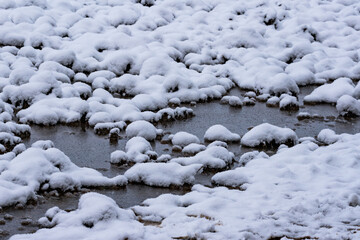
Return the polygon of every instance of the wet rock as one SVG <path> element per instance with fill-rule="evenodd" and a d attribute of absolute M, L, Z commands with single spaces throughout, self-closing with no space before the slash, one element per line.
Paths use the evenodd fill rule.
<path fill-rule="evenodd" d="M 4 217 L 4 219 L 9 221 L 13 220 L 14 216 L 10 214 L 5 214 Z"/>
<path fill-rule="evenodd" d="M 181 152 L 182 150 L 181 146 L 177 145 L 175 145 L 172 147 L 172 151 L 175 152 Z"/>
<path fill-rule="evenodd" d="M 33 220 L 30 218 L 25 218 L 27 219 L 22 219 L 20 222 L 21 225 L 24 226 L 28 226 L 33 224 Z"/>

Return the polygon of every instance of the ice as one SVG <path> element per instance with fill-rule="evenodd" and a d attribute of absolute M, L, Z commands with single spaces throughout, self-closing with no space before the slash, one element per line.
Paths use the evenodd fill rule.
<path fill-rule="evenodd" d="M 209 141 L 214 141 L 233 142 L 240 141 L 240 135 L 230 132 L 227 128 L 222 125 L 218 124 L 216 124 L 207 129 L 204 136 L 204 140 Z"/>
<path fill-rule="evenodd" d="M 288 128 L 283 128 L 272 125 L 268 123 L 263 123 L 253 128 L 243 136 L 241 140 L 241 144 L 248 147 L 275 147 L 281 144 L 293 145 L 296 144 L 298 139 L 296 133 L 292 130 Z"/>

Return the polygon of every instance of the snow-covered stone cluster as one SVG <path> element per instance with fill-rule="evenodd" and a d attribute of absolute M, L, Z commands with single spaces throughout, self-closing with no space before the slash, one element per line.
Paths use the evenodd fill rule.
<path fill-rule="evenodd" d="M 260 104 L 286 111 L 298 111 L 302 104 L 330 104 L 335 106 L 341 119 L 360 116 L 360 4 L 355 0 L 322 1 L 280 0 L 229 1 L 163 0 L 0 0 L 0 208 L 25 203 L 48 191 L 76 191 L 82 188 L 113 187 L 134 183 L 157 187 L 173 187 L 192 186 L 191 191 L 183 196 L 165 194 L 128 209 L 120 209 L 113 200 L 96 193 L 83 194 L 76 209 L 70 212 L 53 207 L 38 221 L 43 228 L 33 234 L 12 236 L 12 240 L 31 239 L 124 239 L 359 239 L 360 184 L 359 179 L 360 135 L 338 134 L 327 128 L 316 135 L 299 139 L 294 130 L 263 123 L 242 134 L 232 132 L 220 123 L 210 126 L 202 137 L 186 131 L 165 132 L 156 124 L 193 117 L 196 103 L 218 99 L 220 103 L 240 108 Z M 109 162 L 126 168 L 123 175 L 110 178 L 91 168 L 78 167 L 50 141 L 39 141 L 28 147 L 21 141 L 31 134 L 30 125 L 79 124 L 93 128 L 96 134 L 107 135 L 114 141 L 124 134 L 125 147 L 112 152 Z M 213 172 L 210 187 L 196 184 L 196 176 L 203 171 Z M 159 154 L 152 143 L 159 140 L 170 149 L 164 154 Z M 300 88 L 309 85 L 316 86 L 303 99 L 299 99 Z M 250 151 L 239 157 L 232 151 L 234 145 Z M 298 120 L 319 117 L 306 111 L 297 115 Z M 235 86 L 247 92 L 237 97 L 230 91 Z M 277 152 L 270 157 L 263 148 L 271 148 Z"/>

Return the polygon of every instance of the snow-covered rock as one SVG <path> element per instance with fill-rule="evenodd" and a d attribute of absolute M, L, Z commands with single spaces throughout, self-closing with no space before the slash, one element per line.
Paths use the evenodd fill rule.
<path fill-rule="evenodd" d="M 241 140 L 241 144 L 248 147 L 275 147 L 281 144 L 293 145 L 297 143 L 297 137 L 296 133 L 292 130 L 288 128 L 283 128 L 272 125 L 268 123 L 263 123 L 253 128 L 243 136 Z"/>
<path fill-rule="evenodd" d="M 157 154 L 152 149 L 151 145 L 147 140 L 142 137 L 134 137 L 127 141 L 125 148 L 125 152 L 121 150 L 117 150 L 111 153 L 111 157 L 110 162 L 116 164 L 137 163 L 142 162 L 146 162 L 157 158 Z"/>
<path fill-rule="evenodd" d="M 201 164 L 204 168 L 219 169 L 224 168 L 230 164 L 233 160 L 234 158 L 234 154 L 226 149 L 226 148 L 219 146 L 208 146 L 205 150 L 198 153 L 195 156 L 187 157 L 172 158 L 170 162 L 175 162 L 180 164 L 186 166 L 194 164 Z"/>
<path fill-rule="evenodd" d="M 160 131 L 154 127 L 154 125 L 149 122 L 142 120 L 138 120 L 140 121 L 136 121 L 129 124 L 126 129 L 126 133 L 127 137 L 131 138 L 137 136 L 145 138 L 145 139 L 150 141 L 155 140 L 155 139 Z"/>
<path fill-rule="evenodd" d="M 288 95 L 289 94 L 284 94 L 280 96 L 280 100 L 279 104 L 280 110 L 292 111 L 300 109 L 299 108 L 299 103 L 296 97 Z"/>
<path fill-rule="evenodd" d="M 112 178 L 105 177 L 96 170 L 89 168 L 81 168 L 72 163 L 70 159 L 61 151 L 53 147 L 52 143 L 48 141 L 33 143 L 33 146 L 18 155 L 10 161 L 4 160 L 0 160 L 0 206 L 4 206 L 13 205 L 17 203 L 25 203 L 31 199 L 36 199 L 37 192 L 41 190 L 45 191 L 52 189 L 64 191 L 72 191 L 84 187 L 96 187 L 117 186 L 127 184 L 127 179 L 123 176 L 119 176 Z"/>
<path fill-rule="evenodd" d="M 182 131 L 180 132 L 175 133 L 177 134 L 171 135 L 169 137 L 173 145 L 177 145 L 183 147 L 188 145 L 192 143 L 196 143 L 199 144 L 200 142 L 199 138 L 196 136 L 192 134 L 187 132 Z"/>
<path fill-rule="evenodd" d="M 360 116 L 360 101 L 356 99 L 351 96 L 347 95 L 344 95 L 338 99 L 336 104 L 336 108 L 340 115 L 347 116 Z"/>
<path fill-rule="evenodd" d="M 133 166 L 128 170 L 124 174 L 130 182 L 144 183 L 144 184 L 152 186 L 166 187 L 173 186 L 181 186 L 185 184 L 192 184 L 195 180 L 195 175 L 199 172 L 202 167 L 202 164 L 192 164 L 187 166 L 183 166 L 179 164 L 174 162 L 168 163 L 139 163 Z"/>
<path fill-rule="evenodd" d="M 217 124 L 218 125 L 214 125 L 207 129 L 204 136 L 204 140 L 207 141 L 217 141 L 230 142 L 235 142 L 240 140 L 240 135 L 231 132 L 225 127 L 223 125 Z"/>

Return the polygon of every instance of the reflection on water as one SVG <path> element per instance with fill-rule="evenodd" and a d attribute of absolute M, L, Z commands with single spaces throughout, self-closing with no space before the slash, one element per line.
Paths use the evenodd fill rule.
<path fill-rule="evenodd" d="M 195 117 L 186 120 L 156 124 L 167 132 L 175 133 L 179 131 L 186 131 L 196 135 L 201 139 L 208 128 L 215 124 L 222 124 L 233 132 L 243 135 L 252 127 L 265 122 L 279 126 L 293 128 L 299 137 L 316 136 L 321 129 L 328 128 L 332 129 L 337 133 L 356 133 L 360 131 L 360 121 L 356 119 L 348 121 L 336 121 L 337 113 L 335 107 L 327 104 L 312 106 L 302 104 L 303 96 L 311 92 L 311 88 L 307 87 L 302 89 L 299 99 L 301 106 L 298 112 L 288 112 L 281 111 L 277 108 L 268 108 L 265 103 L 257 102 L 255 106 L 245 106 L 241 108 L 234 108 L 227 105 L 220 105 L 219 100 L 190 107 L 195 111 Z M 63 151 L 77 166 L 94 168 L 109 177 L 124 173 L 127 167 L 112 166 L 109 162 L 111 152 L 119 149 L 124 150 L 126 140 L 124 134 L 117 144 L 110 144 L 108 139 L 104 136 L 95 135 L 92 129 L 82 129 L 78 127 L 61 126 L 47 127 L 32 126 L 32 133 L 30 138 L 24 143 L 28 146 L 38 140 L 48 139 L 53 141 L 56 147 Z M 47 209 L 54 206 L 58 206 L 63 209 L 75 209 L 81 193 L 76 193 L 58 197 L 45 197 L 43 202 L 36 205 L 27 205 L 25 209 L 17 210 L 13 208 L 4 209 L 0 216 L 0 222 L 6 212 L 16 217 L 11 221 L 5 221 L 6 225 L 0 225 L 0 240 L 2 230 L 8 231 L 10 235 L 35 231 L 37 227 L 36 225 L 22 226 L 21 222 L 25 217 L 29 217 L 36 221 L 38 218 L 42 217 Z M 138 184 L 131 184 L 120 189 L 93 190 L 113 198 L 120 206 L 125 208 L 139 204 L 145 199 L 155 197 L 165 193 L 184 194 L 189 188 L 178 189 L 160 188 L 155 188 Z M 299 112 L 305 112 L 326 117 L 333 116 L 327 120 L 307 120 L 299 121 L 296 117 Z M 164 153 L 171 153 L 171 146 L 156 141 L 152 143 L 154 150 L 160 155 Z M 230 144 L 229 149 L 238 157 L 243 153 L 252 149 L 242 147 L 238 144 Z M 196 182 L 209 186 L 212 173 L 204 173 L 196 176 Z M 234 88 L 229 94 L 240 96 L 245 93 Z"/>

